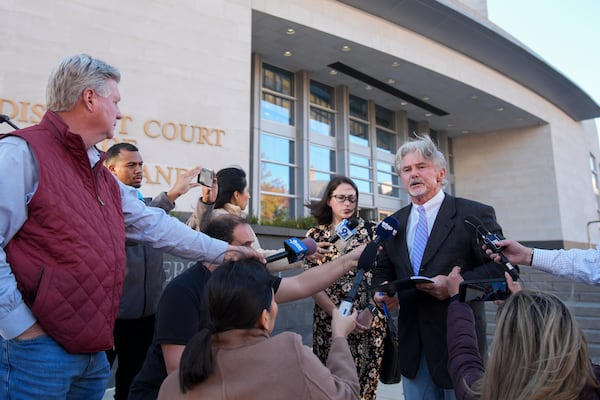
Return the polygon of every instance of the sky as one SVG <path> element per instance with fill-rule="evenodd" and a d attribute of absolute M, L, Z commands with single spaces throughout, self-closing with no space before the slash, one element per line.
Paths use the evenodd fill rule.
<path fill-rule="evenodd" d="M 600 44 L 600 0 L 487 0 L 488 19 L 514 37 L 586 92 L 596 103 L 600 105 Z M 600 119 L 596 119 L 596 125 L 600 131 Z"/>

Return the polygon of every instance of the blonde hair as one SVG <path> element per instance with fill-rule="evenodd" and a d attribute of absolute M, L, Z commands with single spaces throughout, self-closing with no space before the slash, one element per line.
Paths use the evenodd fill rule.
<path fill-rule="evenodd" d="M 490 357 L 483 378 L 473 385 L 473 391 L 483 400 L 558 400 L 577 399 L 585 386 L 598 387 L 589 357 L 586 339 L 573 315 L 566 305 L 554 294 L 524 290 L 511 296 L 504 305 L 498 316 Z"/>

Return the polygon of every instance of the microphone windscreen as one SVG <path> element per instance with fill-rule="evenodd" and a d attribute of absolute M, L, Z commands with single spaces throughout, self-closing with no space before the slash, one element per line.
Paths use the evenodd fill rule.
<path fill-rule="evenodd" d="M 348 225 L 347 226 L 350 230 L 354 230 L 359 224 L 359 222 L 358 218 L 354 217 L 348 221 Z"/>
<path fill-rule="evenodd" d="M 317 249 L 317 243 L 311 238 L 305 238 L 301 240 L 306 247 L 306 256 L 311 255 L 315 253 Z"/>
<path fill-rule="evenodd" d="M 399 221 L 393 217 L 388 216 L 377 226 L 376 231 L 377 236 L 380 240 L 384 240 L 396 234 L 398 229 L 400 225 Z"/>

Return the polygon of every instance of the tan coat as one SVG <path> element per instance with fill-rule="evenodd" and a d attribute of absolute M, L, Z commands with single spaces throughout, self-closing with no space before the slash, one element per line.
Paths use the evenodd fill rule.
<path fill-rule="evenodd" d="M 177 369 L 167 377 L 161 387 L 158 400 L 198 399 L 225 400 L 271 400 L 292 399 L 297 400 L 322 399 L 351 400 L 359 398 L 360 389 L 355 366 L 345 338 L 334 338 L 326 367 L 322 364 L 309 347 L 303 345 L 301 337 L 295 333 L 287 332 L 268 338 L 262 336 L 262 332 L 233 330 L 217 335 L 218 339 L 213 341 L 213 373 L 203 382 L 185 394 L 180 392 Z"/>

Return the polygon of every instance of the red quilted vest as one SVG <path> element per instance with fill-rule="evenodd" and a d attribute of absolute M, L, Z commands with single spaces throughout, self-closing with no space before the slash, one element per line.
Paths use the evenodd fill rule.
<path fill-rule="evenodd" d="M 114 177 L 99 161 L 92 170 L 83 141 L 80 136 L 69 132 L 68 127 L 55 113 L 47 112 L 40 124 L 12 133 L 25 139 L 32 150 L 38 163 L 39 185 L 28 206 L 28 219 L 5 248 L 8 261 L 16 278 L 20 292 L 45 332 L 71 353 L 96 352 L 112 348 L 114 323 L 118 309 L 125 267 L 125 232 L 119 187 Z"/>

